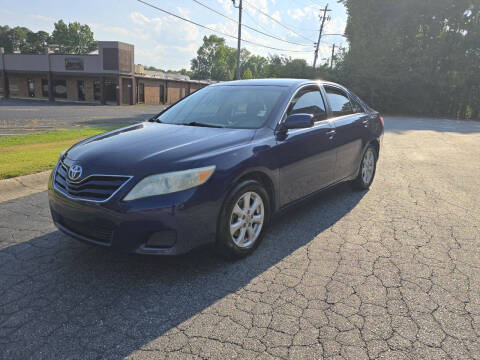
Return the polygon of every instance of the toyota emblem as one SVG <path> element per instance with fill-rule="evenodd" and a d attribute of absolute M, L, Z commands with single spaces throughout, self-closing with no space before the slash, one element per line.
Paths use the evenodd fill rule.
<path fill-rule="evenodd" d="M 78 180 L 82 175 L 82 167 L 79 165 L 74 165 L 70 167 L 68 173 L 69 180 L 74 181 Z"/>

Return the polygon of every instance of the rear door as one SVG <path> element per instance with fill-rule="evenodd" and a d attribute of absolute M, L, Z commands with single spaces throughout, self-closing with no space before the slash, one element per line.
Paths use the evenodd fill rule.
<path fill-rule="evenodd" d="M 292 100 L 282 121 L 289 115 L 297 113 L 313 114 L 315 123 L 313 128 L 289 130 L 287 134 L 278 134 L 276 152 L 280 167 L 280 193 L 282 205 L 306 196 L 332 183 L 334 178 L 335 162 L 335 153 L 331 131 L 333 130 L 331 122 L 327 117 L 326 106 L 319 87 L 311 85 L 300 89 Z"/>
<path fill-rule="evenodd" d="M 355 112 L 351 102 L 348 93 L 339 87 L 331 85 L 325 85 L 324 87 L 327 99 L 330 106 L 331 114 L 331 119 L 336 132 L 335 134 L 334 145 L 336 149 L 336 154 L 335 181 L 340 181 L 352 176 L 356 172 L 363 147 L 362 145 L 363 141 L 363 114 Z"/>

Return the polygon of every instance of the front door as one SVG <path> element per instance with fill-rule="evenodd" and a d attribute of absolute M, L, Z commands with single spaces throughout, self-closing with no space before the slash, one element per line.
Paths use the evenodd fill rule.
<path fill-rule="evenodd" d="M 133 93 L 132 84 L 132 79 L 128 78 L 130 79 L 123 78 L 122 81 L 122 104 L 129 105 L 133 104 L 132 103 L 132 98 Z"/>
<path fill-rule="evenodd" d="M 331 123 L 327 118 L 326 108 L 321 94 L 317 86 L 309 86 L 298 91 L 288 108 L 286 116 L 297 113 L 306 113 L 314 115 L 315 124 L 313 128 L 289 130 L 287 134 L 277 136 L 277 153 L 279 164 L 281 206 L 306 196 L 329 185 L 333 182 L 335 165 L 335 152 L 332 133 L 333 128 Z"/>
<path fill-rule="evenodd" d="M 160 85 L 160 90 L 159 88 L 160 96 L 160 104 L 164 104 L 165 102 L 165 89 L 164 85 Z"/>
<path fill-rule="evenodd" d="M 336 133 L 334 141 L 336 149 L 336 157 L 335 180 L 340 181 L 353 176 L 359 164 L 359 157 L 362 151 L 362 142 L 363 132 L 361 128 L 361 122 L 362 114 L 354 112 L 349 98 L 345 91 L 337 87 L 331 86 L 325 86 L 325 91 L 331 110 L 333 118 L 332 119 Z"/>
<path fill-rule="evenodd" d="M 137 96 L 137 103 L 142 104 L 145 102 L 144 89 L 144 83 L 138 83 Z"/>
<path fill-rule="evenodd" d="M 84 81 L 82 80 L 77 80 L 77 84 L 78 98 L 79 101 L 85 101 L 85 94 Z"/>

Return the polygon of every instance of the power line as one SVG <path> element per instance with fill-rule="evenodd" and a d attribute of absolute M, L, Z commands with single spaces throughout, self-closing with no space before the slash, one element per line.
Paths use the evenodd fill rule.
<path fill-rule="evenodd" d="M 297 0 L 292 0 L 299 5 L 304 6 L 309 6 L 311 5 L 307 5 L 306 3 L 301 3 L 301 2 Z"/>
<path fill-rule="evenodd" d="M 245 12 L 245 14 L 252 22 L 254 24 L 260 28 L 261 29 L 265 31 L 267 31 L 264 27 L 255 20 L 248 12 L 249 11 Z"/>
<path fill-rule="evenodd" d="M 284 39 L 281 38 L 271 34 L 261 31 L 250 26 L 245 24 L 242 24 L 244 27 L 268 37 L 291 44 L 302 46 L 311 46 L 311 44 L 304 44 L 291 41 Z M 238 21 L 212 8 L 208 6 L 197 0 L 191 0 L 203 7 L 229 20 L 238 24 Z"/>
<path fill-rule="evenodd" d="M 173 13 L 166 10 L 160 8 L 154 5 L 142 0 L 137 0 L 137 1 L 155 9 L 174 17 L 192 24 L 210 31 L 233 39 L 238 40 L 238 37 L 219 31 L 191 20 L 185 18 Z M 312 51 L 298 50 L 284 49 L 272 47 L 254 42 L 249 40 L 241 39 L 245 42 L 255 46 L 262 47 L 268 49 L 280 51 L 300 53 L 309 53 Z"/>
<path fill-rule="evenodd" d="M 247 13 L 249 12 L 245 12 L 245 14 L 254 24 L 260 28 L 260 29 L 265 30 L 265 28 L 256 21 L 252 16 Z M 332 33 L 330 34 L 322 34 L 322 37 L 327 36 L 337 36 L 346 37 L 346 35 L 345 34 L 337 33 Z M 305 27 L 303 30 L 308 31 L 312 31 L 317 32 L 319 31 L 318 29 L 312 30 L 307 30 Z M 242 26 L 246 26 L 248 25 L 244 25 Z M 302 28 L 298 28 L 296 29 L 300 29 Z M 310 45 L 306 45 L 304 46 L 308 46 Z M 317 43 L 313 44 L 316 45 L 316 44 Z"/>
<path fill-rule="evenodd" d="M 256 10 L 265 16 L 269 18 L 281 26 L 290 31 L 298 36 L 303 38 L 313 43 L 315 43 L 313 40 L 306 37 L 300 34 L 291 28 L 285 25 L 281 22 L 274 18 L 270 15 L 257 7 L 253 5 L 249 2 L 245 0 L 244 0 L 250 7 Z"/>

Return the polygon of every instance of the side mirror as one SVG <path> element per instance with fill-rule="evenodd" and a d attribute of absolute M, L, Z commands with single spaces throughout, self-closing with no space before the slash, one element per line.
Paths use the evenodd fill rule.
<path fill-rule="evenodd" d="M 298 113 L 300 114 L 293 114 L 287 117 L 284 123 L 283 124 L 283 128 L 286 129 L 296 129 L 309 128 L 314 126 L 314 119 L 313 121 L 314 116 L 311 114 Z"/>

